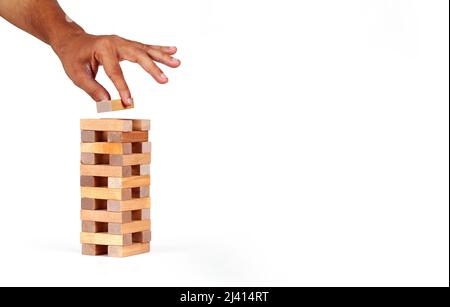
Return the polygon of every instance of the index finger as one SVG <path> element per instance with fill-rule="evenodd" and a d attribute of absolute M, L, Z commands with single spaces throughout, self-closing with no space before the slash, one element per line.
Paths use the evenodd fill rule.
<path fill-rule="evenodd" d="M 123 73 L 118 60 L 114 57 L 110 56 L 103 56 L 100 60 L 108 77 L 109 77 L 118 91 L 124 106 L 128 106 L 132 105 L 133 101 L 132 97 L 127 84 L 124 77 Z"/>

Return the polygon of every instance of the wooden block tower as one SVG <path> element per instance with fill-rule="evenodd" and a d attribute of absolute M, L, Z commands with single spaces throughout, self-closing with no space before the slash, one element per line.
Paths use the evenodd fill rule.
<path fill-rule="evenodd" d="M 82 231 L 80 237 L 83 255 L 106 255 L 116 257 L 124 257 L 144 253 L 150 251 L 151 228 L 150 217 L 150 197 L 149 193 L 150 177 L 151 144 L 148 140 L 148 132 L 150 128 L 150 120 L 108 119 L 82 119 L 80 123 L 81 133 L 81 161 L 80 170 Z"/>

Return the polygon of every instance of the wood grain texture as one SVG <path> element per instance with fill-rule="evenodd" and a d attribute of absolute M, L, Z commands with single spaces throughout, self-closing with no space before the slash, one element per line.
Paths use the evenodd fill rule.
<path fill-rule="evenodd" d="M 151 231 L 143 231 L 141 232 L 137 232 L 132 234 L 132 242 L 135 243 L 141 243 L 150 242 L 151 240 Z"/>
<path fill-rule="evenodd" d="M 108 232 L 111 234 L 123 234 L 134 233 L 144 231 L 149 231 L 151 226 L 151 224 L 150 220 L 144 220 L 140 221 L 134 221 L 127 223 L 120 224 L 118 223 L 109 223 L 108 226 Z"/>
<path fill-rule="evenodd" d="M 128 106 L 124 106 L 120 98 L 115 100 L 104 101 L 98 102 L 96 103 L 97 111 L 97 113 L 101 113 L 115 111 L 130 109 L 134 108 L 134 103 Z"/>
<path fill-rule="evenodd" d="M 110 155 L 109 158 L 109 162 L 111 165 L 120 166 L 128 166 L 144 164 L 150 164 L 151 160 L 151 154 L 149 153 L 139 153 L 141 154 L 137 154 L 115 155 Z"/>
<path fill-rule="evenodd" d="M 148 131 L 133 131 L 131 132 L 108 132 L 108 134 L 107 141 L 113 143 L 125 143 L 144 142 L 148 142 Z"/>
<path fill-rule="evenodd" d="M 114 235 L 106 233 L 94 233 L 80 232 L 80 242 L 83 244 L 109 245 L 116 245 L 120 246 L 129 245 L 132 243 L 132 235 L 130 234 L 118 235 Z"/>
<path fill-rule="evenodd" d="M 80 129 L 83 130 L 106 131 L 132 131 L 135 124 L 133 120 L 125 119 L 80 119 Z M 143 129 L 133 129 L 136 130 L 145 130 Z"/>
<path fill-rule="evenodd" d="M 128 200 L 121 201 L 115 200 L 108 200 L 107 203 L 107 210 L 110 211 L 115 212 L 128 211 L 151 208 L 150 207 L 151 205 L 151 201 L 149 197 L 145 197 L 147 198 L 139 198 Z"/>
<path fill-rule="evenodd" d="M 80 146 L 80 151 L 82 152 L 102 154 L 131 154 L 133 149 L 133 144 L 141 144 L 139 143 L 114 143 L 100 142 L 96 142 L 94 143 L 81 143 Z"/>
<path fill-rule="evenodd" d="M 149 252 L 150 250 L 150 244 L 148 243 L 133 243 L 132 245 L 126 246 L 108 246 L 108 256 L 115 257 L 126 257 L 140 254 Z"/>
<path fill-rule="evenodd" d="M 132 214 L 130 211 L 126 212 L 109 212 L 105 210 L 80 210 L 80 219 L 84 221 L 104 222 L 113 223 L 127 223 L 131 222 L 132 218 Z"/>
<path fill-rule="evenodd" d="M 82 254 L 84 255 L 91 256 L 106 255 L 108 252 L 108 246 L 104 245 L 86 244 L 82 244 Z"/>
<path fill-rule="evenodd" d="M 150 185 L 150 176 L 146 175 L 147 176 L 135 176 L 119 178 L 120 177 L 109 177 L 108 180 L 108 187 L 111 188 L 132 188 L 146 186 Z"/>
<path fill-rule="evenodd" d="M 128 177 L 132 175 L 132 166 L 121 166 L 99 165 L 86 165 L 80 164 L 80 176 L 87 176 L 110 177 Z"/>
<path fill-rule="evenodd" d="M 81 209 L 88 210 L 99 210 L 106 209 L 107 207 L 107 200 L 100 199 L 86 198 L 81 198 Z"/>
<path fill-rule="evenodd" d="M 131 199 L 132 195 L 132 190 L 130 189 L 115 189 L 99 187 L 81 187 L 80 189 L 82 199 L 83 198 L 106 199 L 106 200 L 110 199 L 111 200 L 127 200 Z"/>

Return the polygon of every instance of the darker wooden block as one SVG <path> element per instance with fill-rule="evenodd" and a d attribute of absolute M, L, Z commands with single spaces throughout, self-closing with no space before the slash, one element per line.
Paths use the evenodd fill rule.
<path fill-rule="evenodd" d="M 85 187 L 107 187 L 108 185 L 108 178 L 106 177 L 86 176 L 80 176 L 80 186 Z"/>
<path fill-rule="evenodd" d="M 85 198 L 81 198 L 81 209 L 86 210 L 95 210 L 106 209 L 107 207 L 107 200 L 99 199 Z"/>
<path fill-rule="evenodd" d="M 109 155 L 107 154 L 84 153 L 81 153 L 80 162 L 85 165 L 98 165 L 109 164 Z"/>
<path fill-rule="evenodd" d="M 116 143 L 128 143 L 143 142 L 147 142 L 148 140 L 148 132 L 146 131 L 134 131 L 130 132 L 108 132 L 108 137 L 107 141 L 109 142 Z"/>
<path fill-rule="evenodd" d="M 82 221 L 82 231 L 85 232 L 97 233 L 98 232 L 107 232 L 108 230 L 108 223 L 101 222 L 87 221 Z"/>
<path fill-rule="evenodd" d="M 149 197 L 150 191 L 148 186 L 144 186 L 142 187 L 133 188 L 131 189 L 132 193 L 132 198 L 140 198 Z"/>
<path fill-rule="evenodd" d="M 133 221 L 140 220 L 149 220 L 150 218 L 150 209 L 146 208 L 147 209 L 141 209 L 132 211 L 132 219 Z"/>
<path fill-rule="evenodd" d="M 142 142 L 138 143 L 131 143 L 132 149 L 132 153 L 147 153 L 151 152 L 151 143 L 149 142 Z"/>
<path fill-rule="evenodd" d="M 85 255 L 91 256 L 104 255 L 108 254 L 108 246 L 106 245 L 85 244 L 84 244 L 82 244 L 82 254 Z"/>
<path fill-rule="evenodd" d="M 141 243 L 150 242 L 151 240 L 151 231 L 143 231 L 141 232 L 133 233 L 132 236 L 133 243 Z"/>

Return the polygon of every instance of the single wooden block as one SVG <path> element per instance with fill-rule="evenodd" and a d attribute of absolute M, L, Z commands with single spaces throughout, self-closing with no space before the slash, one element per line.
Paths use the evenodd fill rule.
<path fill-rule="evenodd" d="M 81 142 L 84 143 L 103 142 L 107 142 L 108 140 L 108 132 L 102 131 L 82 130 L 81 131 Z"/>
<path fill-rule="evenodd" d="M 82 221 L 82 232 L 90 232 L 94 233 L 101 232 L 108 232 L 108 223 L 102 222 L 86 221 Z"/>
<path fill-rule="evenodd" d="M 108 136 L 107 141 L 113 143 L 127 143 L 144 142 L 148 142 L 148 131 L 133 131 L 131 132 L 108 132 Z"/>
<path fill-rule="evenodd" d="M 132 188 L 132 198 L 145 198 L 150 196 L 150 190 L 149 186 L 141 186 L 143 187 Z"/>
<path fill-rule="evenodd" d="M 114 200 L 108 200 L 107 203 L 107 210 L 110 211 L 115 212 L 128 211 L 151 208 L 150 207 L 150 203 L 151 203 L 149 196 L 145 198 L 137 198 L 129 200 L 120 201 Z"/>
<path fill-rule="evenodd" d="M 132 212 L 132 216 L 131 216 L 133 221 L 140 220 L 149 220 L 150 218 L 150 209 L 148 208 L 144 208 L 146 209 L 133 210 Z"/>
<path fill-rule="evenodd" d="M 108 180 L 108 187 L 111 188 L 132 188 L 151 185 L 150 184 L 150 176 L 146 175 L 147 176 L 135 176 L 119 178 L 120 177 L 109 177 Z"/>
<path fill-rule="evenodd" d="M 105 165 L 109 164 L 109 159 L 110 155 L 108 154 L 107 154 L 83 153 L 82 151 L 80 159 L 81 164 L 88 165 Z"/>
<path fill-rule="evenodd" d="M 141 142 L 139 143 L 131 143 L 132 147 L 132 153 L 147 153 L 151 152 L 151 142 Z M 127 144 L 129 143 L 125 143 L 123 144 Z"/>
<path fill-rule="evenodd" d="M 108 254 L 108 246 L 106 245 L 102 245 L 86 244 L 82 244 L 82 254 L 85 255 L 91 256 L 104 255 Z"/>
<path fill-rule="evenodd" d="M 125 119 L 80 119 L 80 129 L 83 130 L 106 131 L 132 131 L 134 126 L 136 125 L 133 120 Z M 140 129 L 133 129 L 136 130 L 142 130 Z"/>
<path fill-rule="evenodd" d="M 136 165 L 132 166 L 132 176 L 141 176 L 150 175 L 150 165 L 148 164 L 145 164 L 141 165 Z"/>
<path fill-rule="evenodd" d="M 80 232 L 80 242 L 83 244 L 109 245 L 116 245 L 121 246 L 128 245 L 132 244 L 132 234 L 117 235 L 113 235 L 108 233 L 94 233 Z"/>
<path fill-rule="evenodd" d="M 132 122 L 132 127 L 133 131 L 146 131 L 150 130 L 150 120 L 138 119 L 133 119 Z"/>
<path fill-rule="evenodd" d="M 132 242 L 135 243 L 141 243 L 150 242 L 151 240 L 151 231 L 143 231 L 141 232 L 133 233 L 132 236 Z"/>
<path fill-rule="evenodd" d="M 130 189 L 117 189 L 98 187 L 81 187 L 81 197 L 84 198 L 105 199 L 108 200 L 108 199 L 113 200 L 128 200 L 132 198 L 132 190 Z"/>
<path fill-rule="evenodd" d="M 132 175 L 132 166 L 121 166 L 99 165 L 86 165 L 80 164 L 80 176 L 89 176 L 112 177 L 127 177 Z"/>
<path fill-rule="evenodd" d="M 134 221 L 127 223 L 122 224 L 116 223 L 108 223 L 108 233 L 113 234 L 123 234 L 134 233 L 144 231 L 149 231 L 151 226 L 151 224 L 150 220 L 142 220 L 140 221 Z"/>
<path fill-rule="evenodd" d="M 99 199 L 85 198 L 81 198 L 81 209 L 88 210 L 102 210 L 107 208 L 107 200 Z"/>
<path fill-rule="evenodd" d="M 150 250 L 150 244 L 148 243 L 133 243 L 132 245 L 126 246 L 108 246 L 108 256 L 115 257 L 126 257 L 140 254 L 149 252 Z"/>
<path fill-rule="evenodd" d="M 127 166 L 145 164 L 150 164 L 151 160 L 151 153 L 142 153 L 138 154 L 116 155 L 110 155 L 109 158 L 109 162 L 111 165 L 122 166 Z"/>
<path fill-rule="evenodd" d="M 80 148 L 81 152 L 95 153 L 102 154 L 131 154 L 132 152 L 132 145 L 135 144 L 141 144 L 139 143 L 114 143 L 100 142 L 96 142 L 94 143 L 82 143 L 80 144 Z"/>
<path fill-rule="evenodd" d="M 80 176 L 80 186 L 85 187 L 107 187 L 108 183 L 108 181 L 106 177 L 86 176 L 82 175 L 84 176 Z"/>
<path fill-rule="evenodd" d="M 120 98 L 115 100 L 97 102 L 96 104 L 97 108 L 97 113 L 101 113 L 121 110 L 130 109 L 134 108 L 134 103 L 128 106 L 124 106 Z"/>
<path fill-rule="evenodd" d="M 113 223 L 128 223 L 132 221 L 132 214 L 130 211 L 126 212 L 109 212 L 105 210 L 81 210 L 80 215 L 80 219 L 84 221 L 104 222 Z"/>

